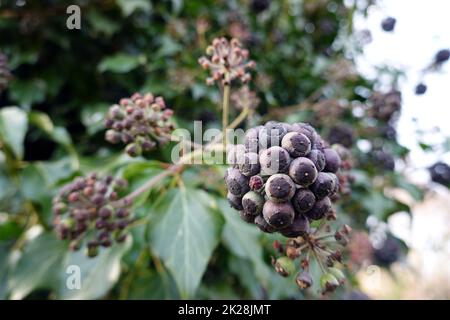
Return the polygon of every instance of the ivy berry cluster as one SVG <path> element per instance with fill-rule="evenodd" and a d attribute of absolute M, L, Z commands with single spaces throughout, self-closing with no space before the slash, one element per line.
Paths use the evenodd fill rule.
<path fill-rule="evenodd" d="M 170 141 L 170 135 L 174 128 L 171 118 L 173 111 L 166 107 L 163 97 L 155 97 L 151 92 L 144 95 L 136 93 L 129 98 L 121 99 L 119 104 L 115 104 L 110 107 L 106 119 L 105 126 L 110 129 L 106 131 L 105 138 L 108 142 L 115 144 L 122 142 L 126 145 L 126 151 L 128 155 L 135 157 L 154 149 L 159 145 L 164 145 Z"/>
<path fill-rule="evenodd" d="M 86 243 L 86 256 L 93 257 L 97 255 L 100 247 L 110 247 L 114 241 L 119 243 L 125 241 L 127 235 L 125 230 L 132 220 L 131 213 L 129 209 L 129 203 L 118 202 L 118 193 L 127 187 L 127 182 L 122 179 L 116 179 L 111 176 L 100 178 L 97 174 L 93 173 L 85 177 L 77 177 L 70 183 L 61 188 L 58 194 L 53 198 L 54 228 L 59 238 L 63 240 L 69 240 L 71 250 L 79 250 Z M 115 205 L 121 203 L 121 205 Z"/>
<path fill-rule="evenodd" d="M 12 76 L 8 67 L 8 61 L 7 56 L 2 53 L 0 53 L 0 94 L 7 87 L 10 80 Z"/>
<path fill-rule="evenodd" d="M 296 237 L 309 232 L 310 221 L 323 219 L 331 209 L 330 197 L 339 190 L 339 182 L 336 173 L 341 164 L 341 159 L 336 151 L 328 147 L 311 125 L 303 123 L 290 124 L 275 122 L 269 122 L 262 126 L 256 127 L 247 131 L 244 144 L 234 155 L 235 159 L 230 159 L 233 165 L 226 170 L 225 180 L 228 191 L 227 197 L 231 206 L 240 212 L 242 219 L 248 222 L 256 224 L 262 231 L 270 233 L 279 232 L 287 237 Z"/>

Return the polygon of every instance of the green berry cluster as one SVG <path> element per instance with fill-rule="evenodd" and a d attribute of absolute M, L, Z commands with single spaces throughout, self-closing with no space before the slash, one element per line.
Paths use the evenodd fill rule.
<path fill-rule="evenodd" d="M 309 232 L 310 221 L 323 219 L 331 210 L 331 204 L 330 197 L 337 193 L 339 189 L 339 181 L 336 174 L 341 165 L 341 160 L 337 152 L 326 144 L 310 125 L 303 123 L 289 124 L 271 121 L 262 126 L 255 127 L 247 131 L 245 136 L 244 145 L 236 147 L 234 152 L 228 154 L 228 161 L 233 165 L 226 171 L 225 180 L 228 191 L 227 197 L 231 206 L 240 212 L 242 219 L 250 223 L 254 223 L 264 232 L 278 232 L 287 237 L 296 237 Z"/>
<path fill-rule="evenodd" d="M 119 243 L 125 241 L 127 235 L 125 230 L 131 221 L 131 213 L 128 208 L 130 204 L 125 202 L 125 205 L 117 206 L 115 204 L 118 199 L 118 192 L 127 187 L 127 182 L 122 179 L 116 179 L 111 176 L 100 178 L 94 172 L 86 177 L 77 177 L 70 183 L 61 188 L 58 194 L 53 198 L 54 226 L 55 230 L 59 238 L 63 240 L 70 240 L 70 248 L 77 251 L 85 243 L 88 257 L 93 257 L 97 255 L 100 247 L 110 247 L 114 240 Z"/>
<path fill-rule="evenodd" d="M 133 157 L 138 156 L 145 152 L 151 151 L 158 146 L 170 142 L 170 135 L 174 128 L 171 118 L 173 111 L 167 108 L 163 98 L 157 97 L 150 93 L 143 95 L 136 93 L 129 98 L 121 99 L 119 104 L 114 104 L 110 108 L 106 118 L 105 125 L 108 129 L 105 135 L 105 139 L 109 142 L 115 144 L 122 142 L 126 145 L 126 152 Z"/>

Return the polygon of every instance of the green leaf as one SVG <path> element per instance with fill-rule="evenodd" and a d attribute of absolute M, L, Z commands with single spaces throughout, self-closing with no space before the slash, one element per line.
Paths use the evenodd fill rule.
<path fill-rule="evenodd" d="M 108 104 L 104 103 L 95 103 L 97 104 L 89 105 L 85 106 L 81 111 L 81 120 L 83 124 L 86 128 L 89 134 L 92 135 L 100 131 L 104 130 L 104 121 L 108 108 Z"/>
<path fill-rule="evenodd" d="M 150 1 L 144 0 L 116 0 L 117 5 L 120 7 L 124 16 L 128 16 L 138 10 L 141 10 L 146 13 L 149 13 L 152 7 Z"/>
<path fill-rule="evenodd" d="M 45 82 L 41 79 L 37 79 L 25 80 L 14 79 L 10 84 L 9 91 L 10 95 L 10 99 L 18 103 L 22 107 L 28 110 L 33 103 L 39 103 L 44 101 L 47 87 Z"/>
<path fill-rule="evenodd" d="M 8 285 L 7 285 L 10 269 L 10 246 L 8 243 L 2 242 L 0 244 L 0 300 L 2 300 L 6 298 L 8 289 Z"/>
<path fill-rule="evenodd" d="M 108 71 L 116 73 L 126 73 L 136 68 L 140 65 L 145 63 L 146 59 L 144 55 L 131 55 L 122 53 L 118 53 L 118 54 L 104 58 L 98 65 L 98 71 L 103 72 Z"/>
<path fill-rule="evenodd" d="M 119 278 L 121 270 L 120 262 L 122 257 L 130 247 L 132 242 L 130 236 L 124 244 L 115 244 L 111 248 L 101 249 L 99 255 L 94 258 L 88 258 L 82 250 L 74 252 L 69 252 L 64 264 L 61 275 L 58 296 L 62 299 L 97 299 L 106 295 Z M 81 274 L 81 289 L 70 289 L 66 284 L 68 278 L 71 274 L 66 273 L 68 266 L 79 266 Z"/>
<path fill-rule="evenodd" d="M 24 152 L 24 148 L 23 144 L 24 140 L 28 127 L 28 120 L 26 112 L 17 107 L 6 107 L 0 110 L 0 137 L 11 149 L 17 158 L 22 159 Z"/>
<path fill-rule="evenodd" d="M 95 9 L 91 9 L 86 15 L 86 18 L 92 27 L 93 30 L 97 32 L 105 35 L 109 37 L 115 33 L 119 30 L 121 26 L 117 20 L 113 19 L 107 15 Z"/>
<path fill-rule="evenodd" d="M 211 255 L 219 240 L 222 222 L 220 216 L 212 209 L 213 201 L 204 191 L 183 188 L 172 190 L 163 195 L 153 208 L 155 220 L 149 232 L 150 245 L 171 272 L 176 282 L 182 298 L 192 297 L 196 291 Z"/>
<path fill-rule="evenodd" d="M 16 268 L 13 270 L 9 285 L 12 300 L 13 299 L 21 299 L 25 297 L 34 290 L 40 288 L 52 288 L 57 287 L 59 271 L 61 268 L 66 248 L 65 243 L 58 239 L 52 234 L 40 234 L 37 238 L 30 240 L 17 264 Z"/>
<path fill-rule="evenodd" d="M 263 284 L 267 285 L 266 281 L 268 277 L 269 271 L 266 264 L 264 263 L 262 250 L 259 238 L 261 234 L 260 230 L 256 226 L 246 223 L 239 217 L 239 213 L 230 207 L 228 203 L 224 200 L 218 200 L 218 205 L 225 219 L 225 223 L 222 235 L 222 240 L 226 247 L 235 255 L 241 258 L 251 260 L 255 273 L 257 277 Z"/>
<path fill-rule="evenodd" d="M 54 126 L 52 121 L 48 115 L 46 113 L 38 111 L 30 111 L 28 115 L 28 119 L 29 123 L 34 125 L 38 128 L 47 133 L 51 133 L 54 129 Z"/>

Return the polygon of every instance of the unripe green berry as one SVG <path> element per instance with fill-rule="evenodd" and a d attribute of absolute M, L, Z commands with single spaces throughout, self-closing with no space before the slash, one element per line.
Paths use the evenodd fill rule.
<path fill-rule="evenodd" d="M 288 175 L 284 174 L 274 174 L 268 179 L 265 185 L 265 190 L 266 194 L 269 198 L 271 200 L 275 202 L 283 202 L 288 201 L 294 196 L 295 192 L 295 186 L 292 180 Z"/>
<path fill-rule="evenodd" d="M 292 200 L 292 203 L 297 213 L 304 213 L 312 209 L 316 201 L 316 198 L 313 192 L 307 189 L 298 189 Z"/>
<path fill-rule="evenodd" d="M 259 215 L 262 211 L 264 204 L 264 198 L 258 193 L 254 191 L 249 191 L 243 196 L 242 201 L 243 210 L 244 210 L 246 214 L 252 215 L 254 216 Z"/>
<path fill-rule="evenodd" d="M 332 292 L 339 286 L 339 282 L 338 281 L 334 275 L 330 273 L 326 273 L 321 276 L 320 281 L 321 287 L 324 293 L 327 292 Z"/>
<path fill-rule="evenodd" d="M 283 138 L 281 143 L 282 147 L 288 151 L 291 156 L 295 158 L 300 157 L 306 156 L 311 150 L 311 143 L 309 139 L 303 134 L 296 132 L 288 132 Z"/>
<path fill-rule="evenodd" d="M 269 200 L 264 205 L 263 210 L 263 214 L 264 218 L 267 222 L 270 225 L 278 230 L 285 228 L 292 224 L 295 214 L 293 207 L 290 203 L 276 203 Z"/>
<path fill-rule="evenodd" d="M 133 143 L 129 143 L 131 144 L 128 144 L 125 150 L 128 155 L 132 157 L 135 157 L 141 155 L 142 151 L 142 149 L 139 144 Z"/>
<path fill-rule="evenodd" d="M 274 263 L 275 271 L 279 274 L 284 277 L 288 277 L 289 276 L 295 272 L 295 266 L 293 261 L 287 257 L 279 257 Z"/>
<path fill-rule="evenodd" d="M 284 173 L 288 171 L 289 166 L 291 159 L 288 152 L 284 149 L 278 146 L 274 146 L 262 151 L 261 152 L 259 157 L 261 169 L 261 172 L 266 175 L 272 175 L 278 173 Z"/>
<path fill-rule="evenodd" d="M 293 160 L 290 165 L 289 170 L 289 175 L 294 181 L 296 183 L 303 187 L 307 187 L 313 183 L 316 179 L 318 174 L 317 170 L 313 162 L 305 157 L 300 157 Z"/>
<path fill-rule="evenodd" d="M 335 267 L 329 267 L 328 270 L 338 281 L 341 284 L 345 282 L 346 278 L 343 272 L 339 269 Z"/>

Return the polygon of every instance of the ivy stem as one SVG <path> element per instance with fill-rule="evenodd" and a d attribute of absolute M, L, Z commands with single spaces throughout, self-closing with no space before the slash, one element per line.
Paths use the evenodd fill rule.
<path fill-rule="evenodd" d="M 222 119 L 222 134 L 223 142 L 224 150 L 227 144 L 227 133 L 226 133 L 228 125 L 229 110 L 230 88 L 230 83 L 228 74 L 226 74 L 225 77 L 225 81 L 223 93 L 223 98 Z"/>
<path fill-rule="evenodd" d="M 312 248 L 312 251 L 322 272 L 323 274 L 327 273 L 327 272 L 319 256 L 315 250 L 315 248 Z"/>

